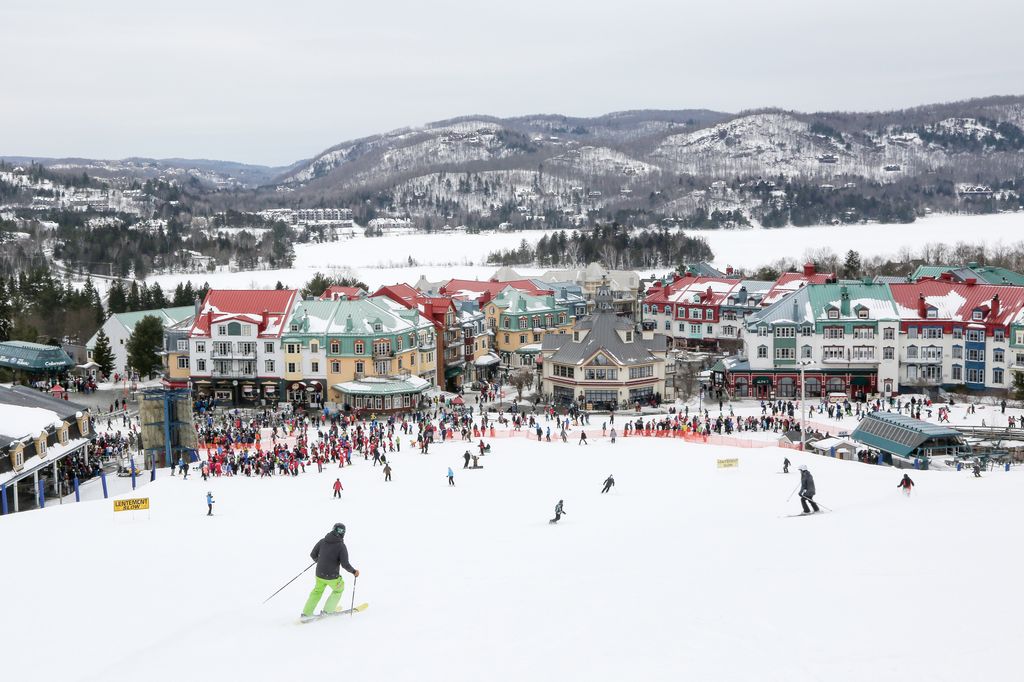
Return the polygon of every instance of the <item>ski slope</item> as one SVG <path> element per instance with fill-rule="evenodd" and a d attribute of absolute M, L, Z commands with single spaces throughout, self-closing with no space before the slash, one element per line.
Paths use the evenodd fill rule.
<path fill-rule="evenodd" d="M 463 442 L 435 445 L 427 456 L 407 449 L 392 456 L 394 482 L 359 458 L 351 468 L 269 479 L 169 477 L 164 470 L 138 493 L 152 498 L 151 516 L 112 513 L 109 501 L 70 504 L 0 518 L 0 535 L 8 558 L 0 568 L 5 678 L 81 680 L 271 680 L 294 679 L 497 681 L 644 680 L 1019 680 L 1017 638 L 1024 597 L 1010 577 L 1024 554 L 1006 521 L 1024 513 L 1021 473 L 912 472 L 917 487 L 909 500 L 895 489 L 902 472 L 772 448 L 745 450 L 662 439 L 601 440 L 599 424 L 588 428 L 589 446 L 498 438 L 480 470 L 461 470 Z M 309 571 L 264 606 L 260 602 L 311 562 L 307 553 L 337 520 L 347 524 L 351 561 L 361 572 L 355 601 L 371 604 L 362 614 L 298 626 L 297 617 L 314 579 Z M 816 480 L 819 501 L 835 512 L 793 519 L 799 502 L 786 499 L 798 482 L 795 467 L 807 462 Z M 567 514 L 556 527 L 546 523 L 561 498 Z M 331 484 L 339 475 L 345 487 L 343 500 L 331 500 Z M 738 469 L 717 469 L 716 458 L 740 458 Z M 610 494 L 599 495 L 602 480 L 613 473 L 617 483 Z M 215 494 L 215 517 L 206 518 L 205 491 Z M 794 461 L 794 474 L 779 474 L 784 456 Z M 446 467 L 456 470 L 456 487 L 447 486 Z M 342 605 L 348 607 L 353 586 L 350 576 Z"/>

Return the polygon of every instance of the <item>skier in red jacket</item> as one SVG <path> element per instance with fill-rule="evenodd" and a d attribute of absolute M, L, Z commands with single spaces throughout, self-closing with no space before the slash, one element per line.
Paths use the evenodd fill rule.
<path fill-rule="evenodd" d="M 333 497 L 341 499 L 340 493 L 343 489 L 342 485 L 339 478 L 334 482 L 333 487 Z"/>
<path fill-rule="evenodd" d="M 905 495 L 909 496 L 914 485 L 914 483 L 907 474 L 904 474 L 903 478 L 900 482 L 897 487 L 902 488 Z"/>

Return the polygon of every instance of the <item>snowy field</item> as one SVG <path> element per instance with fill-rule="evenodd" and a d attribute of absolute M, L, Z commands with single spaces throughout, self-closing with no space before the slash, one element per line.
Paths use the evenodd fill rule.
<path fill-rule="evenodd" d="M 1020 473 L 915 472 L 917 487 L 909 500 L 895 490 L 900 471 L 769 448 L 744 450 L 659 439 L 595 441 L 587 447 L 497 438 L 482 470 L 461 470 L 461 442 L 435 446 L 427 457 L 408 450 L 393 455 L 394 482 L 384 483 L 381 470 L 357 459 L 354 467 L 274 479 L 160 477 L 139 492 L 152 498 L 151 518 L 112 514 L 109 501 L 66 505 L 0 518 L 0 537 L 11 557 L 0 569 L 3 584 L 38 586 L 4 591 L 2 640 L 11 644 L 4 676 L 74 680 L 275 680 L 328 675 L 357 680 L 759 680 L 800 681 L 925 680 L 1017 680 L 1019 619 L 1024 599 L 1008 575 L 1024 556 L 1002 521 L 1024 514 Z M 347 524 L 351 560 L 362 573 L 355 600 L 371 604 L 362 614 L 300 626 L 295 621 L 314 579 L 307 573 L 264 606 L 260 602 L 309 564 L 308 552 L 337 520 Z M 799 477 L 779 473 L 783 457 L 811 466 L 820 502 L 836 511 L 804 518 L 786 518 L 800 507 L 790 495 Z M 567 514 L 557 526 L 547 524 L 557 499 L 564 499 Z M 339 474 L 345 487 L 342 501 L 331 500 L 330 485 Z M 612 472 L 618 484 L 609 495 L 599 495 L 601 481 Z M 715 458 L 739 457 L 738 469 L 717 469 Z M 215 517 L 206 518 L 205 491 L 217 498 Z M 444 479 L 448 465 L 457 471 L 454 489 Z M 349 576 L 343 604 L 348 605 L 353 585 Z"/>
<path fill-rule="evenodd" d="M 434 282 L 454 277 L 488 279 L 498 267 L 485 264 L 488 252 L 516 248 L 523 239 L 533 245 L 549 230 L 474 235 L 462 233 L 392 235 L 378 238 L 360 238 L 324 244 L 297 244 L 295 266 L 289 270 L 201 273 L 150 276 L 147 282 L 157 281 L 165 291 L 189 279 L 199 283 L 206 281 L 215 288 L 271 288 L 279 281 L 296 288 L 309 280 L 316 271 L 341 275 L 354 275 L 373 288 L 398 282 L 414 283 L 421 275 Z M 874 225 L 828 226 L 800 228 L 689 231 L 706 239 L 715 255 L 714 263 L 719 267 L 753 268 L 770 264 L 781 258 L 803 259 L 809 250 L 828 248 L 841 256 L 849 249 L 858 250 L 864 256 L 897 255 L 902 248 L 916 249 L 927 243 L 982 242 L 991 246 L 1013 244 L 1024 239 L 1024 213 L 972 217 L 943 215 L 930 217 L 909 225 Z M 543 268 L 515 267 L 524 276 L 541 274 Z M 663 275 L 669 268 L 653 271 Z M 417 265 L 408 265 L 410 257 Z"/>

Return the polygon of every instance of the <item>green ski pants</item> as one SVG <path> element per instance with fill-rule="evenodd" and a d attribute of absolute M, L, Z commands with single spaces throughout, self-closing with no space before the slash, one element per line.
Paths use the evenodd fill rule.
<path fill-rule="evenodd" d="M 316 583 L 309 596 L 302 612 L 306 616 L 311 616 L 316 608 L 326 587 L 330 586 L 331 592 L 325 604 L 323 611 L 327 613 L 335 612 L 340 601 L 345 586 L 343 578 L 339 576 L 337 579 L 324 579 L 316 576 Z"/>

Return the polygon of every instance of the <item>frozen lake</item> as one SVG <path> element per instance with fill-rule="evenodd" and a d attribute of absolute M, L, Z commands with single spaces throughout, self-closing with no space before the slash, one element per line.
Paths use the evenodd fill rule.
<path fill-rule="evenodd" d="M 152 276 L 147 281 L 158 281 L 165 291 L 188 279 L 222 288 L 272 288 L 278 280 L 289 286 L 300 286 L 318 270 L 326 273 L 354 275 L 372 287 L 398 282 L 414 282 L 422 275 L 433 281 L 455 277 L 487 279 L 498 267 L 486 264 L 487 255 L 494 250 L 516 248 L 524 239 L 532 245 L 551 230 L 474 234 L 461 233 L 396 235 L 372 238 L 361 238 L 324 244 L 301 244 L 296 246 L 296 263 L 292 269 L 243 272 L 196 273 Z M 1024 240 L 1024 213 L 982 216 L 933 216 L 909 225 L 850 225 L 797 228 L 695 231 L 689 234 L 703 236 L 715 254 L 714 262 L 718 267 L 755 268 L 784 258 L 803 259 L 808 251 L 828 247 L 841 256 L 851 248 L 863 256 L 896 255 L 904 248 L 916 249 L 927 243 L 955 244 L 961 242 L 1009 245 Z M 535 275 L 543 271 L 539 268 L 515 267 L 523 275 Z"/>

